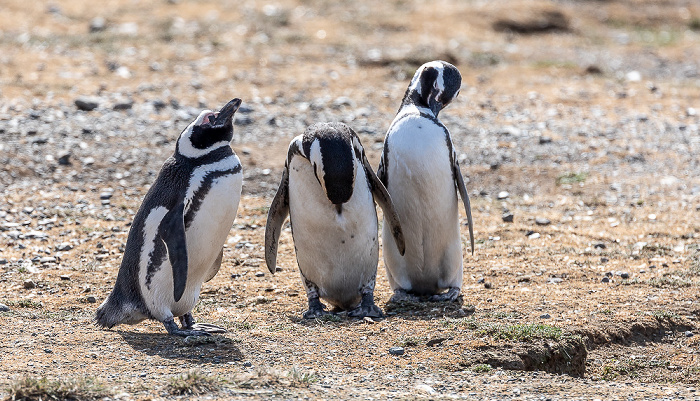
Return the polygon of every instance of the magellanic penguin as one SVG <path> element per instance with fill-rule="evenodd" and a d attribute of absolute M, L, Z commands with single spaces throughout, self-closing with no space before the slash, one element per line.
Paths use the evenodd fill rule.
<path fill-rule="evenodd" d="M 462 199 L 467 213 L 472 254 L 474 250 L 473 224 L 469 199 L 449 131 L 438 119 L 438 113 L 458 95 L 461 84 L 461 75 L 455 66 L 443 61 L 432 61 L 421 66 L 416 72 L 403 98 L 401 106 L 386 135 L 378 175 L 391 196 L 401 221 L 405 240 L 405 255 L 393 240 L 390 231 L 383 230 L 384 259 L 389 281 L 394 293 L 392 301 L 409 300 L 413 301 L 430 296 L 430 301 L 454 301 L 459 297 L 462 285 L 463 269 L 458 207 L 458 192 Z"/>
<path fill-rule="evenodd" d="M 95 323 L 108 329 L 121 323 L 134 324 L 147 319 L 153 319 L 163 323 L 169 334 L 182 336 L 207 335 L 212 332 L 225 332 L 221 327 L 205 324 L 195 324 L 191 312 L 199 297 L 201 285 L 215 276 L 222 262 L 223 246 L 236 216 L 242 187 L 242 170 L 240 161 L 229 145 L 233 135 L 233 117 L 242 102 L 236 98 L 232 100 L 218 112 L 204 111 L 179 135 L 174 155 L 166 160 L 155 182 L 147 193 L 130 229 L 124 254 L 113 291 L 97 310 Z M 174 317 L 179 317 L 182 329 L 175 322 Z"/>
<path fill-rule="evenodd" d="M 374 304 L 374 291 L 378 261 L 378 223 L 374 200 L 383 208 L 385 219 L 385 230 L 390 233 L 398 253 L 403 254 L 403 238 L 400 224 L 390 197 L 368 162 L 359 139 L 352 129 L 341 123 L 320 123 L 312 126 L 291 141 L 280 185 L 269 210 L 265 236 L 265 254 L 267 266 L 271 272 L 275 271 L 279 236 L 285 219 L 289 214 L 298 264 L 308 299 L 308 308 L 303 318 L 316 318 L 328 313 L 319 298 L 326 300 L 338 310 L 347 310 L 350 317 L 382 317 L 382 310 Z"/>

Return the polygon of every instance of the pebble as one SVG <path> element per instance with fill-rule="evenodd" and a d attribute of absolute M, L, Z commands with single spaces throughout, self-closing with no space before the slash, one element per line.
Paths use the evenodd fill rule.
<path fill-rule="evenodd" d="M 245 367 L 252 367 L 252 363 L 250 362 L 244 362 L 243 365 Z"/>
<path fill-rule="evenodd" d="M 536 232 L 532 232 L 527 235 L 529 239 L 537 239 L 541 237 L 541 235 L 540 234 Z"/>
<path fill-rule="evenodd" d="M 539 316 L 541 317 L 539 318 L 544 319 L 549 319 L 551 318 L 550 314 L 546 313 Z"/>
<path fill-rule="evenodd" d="M 548 144 L 552 142 L 552 138 L 547 136 L 541 136 L 539 139 L 539 144 Z"/>
<path fill-rule="evenodd" d="M 266 274 L 263 272 L 258 271 L 258 272 L 255 273 L 255 276 L 258 277 L 262 277 Z"/>
<path fill-rule="evenodd" d="M 100 199 L 103 200 L 110 200 L 114 193 L 106 191 L 100 193 Z"/>
<path fill-rule="evenodd" d="M 692 331 L 688 330 L 689 331 L 685 331 L 684 335 L 687 337 L 693 337 L 694 335 L 694 333 Z"/>
<path fill-rule="evenodd" d="M 67 242 L 65 242 L 58 245 L 57 245 L 55 249 L 58 251 L 68 251 L 73 249 L 73 245 Z"/>
<path fill-rule="evenodd" d="M 497 195 L 497 199 L 499 200 L 503 200 L 508 198 L 510 194 L 506 191 L 500 191 Z"/>
<path fill-rule="evenodd" d="M 630 277 L 629 273 L 625 272 L 621 272 L 623 273 L 620 273 L 620 277 L 623 279 L 628 279 Z"/>
<path fill-rule="evenodd" d="M 610 282 L 610 279 L 607 277 L 603 277 L 601 280 L 601 282 L 606 283 Z"/>
<path fill-rule="evenodd" d="M 32 280 L 30 279 L 28 279 L 23 282 L 23 287 L 26 289 L 32 289 L 36 287 L 36 283 Z"/>
<path fill-rule="evenodd" d="M 89 32 L 94 33 L 104 31 L 106 28 L 106 22 L 105 18 L 101 17 L 94 17 L 90 22 L 89 28 Z"/>
<path fill-rule="evenodd" d="M 593 246 L 594 249 L 606 249 L 606 245 L 603 243 L 595 243 Z"/>
<path fill-rule="evenodd" d="M 83 96 L 78 98 L 74 102 L 75 106 L 80 110 L 85 111 L 91 111 L 95 109 L 99 106 L 99 102 L 96 98 Z"/>
<path fill-rule="evenodd" d="M 67 166 L 71 164 L 70 157 L 71 157 L 71 153 L 67 151 L 62 151 L 64 152 L 59 153 L 57 159 L 59 165 Z"/>
<path fill-rule="evenodd" d="M 391 347 L 389 350 L 389 354 L 394 355 L 402 355 L 406 352 L 405 351 L 403 347 Z"/>
<path fill-rule="evenodd" d="M 6 312 L 10 310 L 10 309 L 7 305 L 3 304 L 0 304 L 0 312 Z"/>
<path fill-rule="evenodd" d="M 509 212 L 507 212 L 503 214 L 502 217 L 503 222 L 512 222 L 514 221 L 514 217 L 513 213 Z"/>
<path fill-rule="evenodd" d="M 486 289 L 490 289 L 492 288 L 492 284 L 489 282 L 484 282 L 484 286 Z"/>
<path fill-rule="evenodd" d="M 67 275 L 61 275 L 60 278 L 62 280 L 67 281 L 71 280 L 71 277 Z"/>
<path fill-rule="evenodd" d="M 96 303 L 96 298 L 93 296 L 88 296 L 87 298 L 86 296 L 86 301 L 89 303 Z"/>
<path fill-rule="evenodd" d="M 551 277 L 553 278 L 549 278 L 547 281 L 548 284 L 557 284 L 563 282 L 563 279 L 559 277 Z"/>
<path fill-rule="evenodd" d="M 0 265 L 4 265 L 8 263 L 7 259 L 2 258 L 1 260 L 0 258 Z"/>
<path fill-rule="evenodd" d="M 551 222 L 549 219 L 541 217 L 537 217 L 534 222 L 538 225 L 545 226 L 551 224 Z"/>

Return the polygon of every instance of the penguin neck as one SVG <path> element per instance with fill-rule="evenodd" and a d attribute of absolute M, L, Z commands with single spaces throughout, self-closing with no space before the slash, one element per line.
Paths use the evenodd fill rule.
<path fill-rule="evenodd" d="M 176 151 L 174 156 L 177 161 L 183 161 L 189 163 L 193 163 L 197 165 L 214 163 L 227 157 L 233 154 L 233 152 L 230 145 L 219 147 L 209 152 L 202 156 L 196 158 L 192 158 L 184 156 L 180 152 Z"/>
<path fill-rule="evenodd" d="M 397 114 L 401 114 L 418 113 L 432 118 L 437 119 L 439 112 L 435 113 L 428 107 L 424 105 L 421 99 L 421 95 L 414 89 L 409 88 L 406 92 L 403 98 L 401 105 Z"/>

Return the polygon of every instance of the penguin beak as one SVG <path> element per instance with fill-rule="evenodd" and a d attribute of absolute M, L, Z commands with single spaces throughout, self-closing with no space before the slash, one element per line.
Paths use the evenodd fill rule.
<path fill-rule="evenodd" d="M 437 117 L 439 112 L 441 111 L 444 106 L 442 102 L 438 101 L 435 96 L 430 96 L 428 99 L 428 105 L 430 109 L 433 113 L 435 117 Z"/>
<path fill-rule="evenodd" d="M 232 118 L 235 113 L 241 105 L 241 99 L 235 98 L 222 107 L 216 115 L 212 124 L 213 127 L 217 127 L 232 126 L 233 124 Z"/>

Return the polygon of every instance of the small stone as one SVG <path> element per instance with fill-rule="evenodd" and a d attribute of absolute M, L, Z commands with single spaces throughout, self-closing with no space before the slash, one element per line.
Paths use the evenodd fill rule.
<path fill-rule="evenodd" d="M 117 111 L 122 110 L 128 110 L 132 108 L 134 103 L 132 100 L 123 100 L 125 101 L 120 101 L 115 103 L 113 106 L 113 110 Z"/>
<path fill-rule="evenodd" d="M 630 277 L 629 273 L 625 272 L 621 272 L 623 273 L 620 273 L 620 277 L 623 279 L 628 279 Z"/>
<path fill-rule="evenodd" d="M 485 282 L 485 278 L 479 278 L 477 282 L 481 284 Z"/>
<path fill-rule="evenodd" d="M 43 352 L 48 353 L 52 353 L 54 352 L 50 349 L 47 348 L 43 350 L 45 351 Z"/>
<path fill-rule="evenodd" d="M 601 281 L 601 282 L 606 283 L 610 282 L 610 279 L 607 277 L 603 277 Z"/>
<path fill-rule="evenodd" d="M 68 281 L 71 280 L 71 277 L 67 275 L 62 275 L 61 274 L 60 279 L 64 281 Z"/>
<path fill-rule="evenodd" d="M 24 289 L 32 289 L 36 287 L 36 283 L 30 279 L 28 279 L 23 282 Z"/>
<path fill-rule="evenodd" d="M 109 200 L 113 195 L 113 193 L 111 192 L 105 191 L 100 193 L 100 199 L 103 200 Z"/>
<path fill-rule="evenodd" d="M 642 77 L 640 72 L 635 70 L 631 71 L 629 71 L 626 75 L 626 77 L 627 81 L 632 82 L 636 82 L 641 81 Z"/>
<path fill-rule="evenodd" d="M 549 278 L 547 282 L 549 284 L 557 284 L 563 282 L 563 278 L 557 277 L 551 277 L 553 278 Z"/>
<path fill-rule="evenodd" d="M 689 107 L 688 109 L 687 107 L 686 114 L 687 116 L 692 117 L 697 115 L 697 110 L 695 108 Z"/>
<path fill-rule="evenodd" d="M 261 272 L 259 271 L 255 273 L 255 276 L 258 277 L 263 277 L 265 275 L 264 272 Z"/>
<path fill-rule="evenodd" d="M 10 310 L 8 306 L 4 304 L 0 304 L 0 312 L 6 312 Z"/>
<path fill-rule="evenodd" d="M 541 217 L 537 217 L 534 222 L 538 225 L 545 226 L 551 224 L 551 222 L 549 219 Z"/>
<path fill-rule="evenodd" d="M 1 258 L 0 259 L 0 265 L 4 265 L 8 263 L 7 259 Z"/>
<path fill-rule="evenodd" d="M 502 217 L 503 222 L 509 222 L 509 223 L 514 221 L 514 217 L 513 213 L 509 212 L 507 212 L 503 214 Z"/>
<path fill-rule="evenodd" d="M 606 249 L 606 245 L 603 243 L 595 243 L 593 246 L 594 249 Z"/>
<path fill-rule="evenodd" d="M 88 296 L 87 298 L 86 296 L 86 301 L 89 303 L 96 303 L 96 298 L 93 296 Z"/>
<path fill-rule="evenodd" d="M 528 236 L 529 239 L 536 239 L 540 238 L 541 235 L 539 233 L 535 232 L 531 233 Z"/>
<path fill-rule="evenodd" d="M 57 159 L 59 165 L 61 165 L 66 166 L 71 164 L 70 157 L 71 157 L 71 153 L 67 151 L 62 151 L 64 152 L 59 153 Z"/>
<path fill-rule="evenodd" d="M 59 251 L 69 251 L 73 249 L 73 245 L 67 242 L 65 242 L 56 246 L 56 250 Z"/>
<path fill-rule="evenodd" d="M 522 283 L 526 282 L 530 282 L 531 280 L 532 279 L 528 276 L 524 276 L 519 278 L 518 278 L 517 282 Z"/>
<path fill-rule="evenodd" d="M 44 257 L 40 258 L 39 262 L 43 264 L 52 263 L 56 263 L 57 261 L 56 257 L 52 257 L 51 256 L 47 257 Z"/>
<path fill-rule="evenodd" d="M 106 22 L 105 18 L 101 17 L 94 17 L 90 22 L 89 28 L 89 32 L 93 33 L 98 32 L 104 31 L 106 28 Z"/>
<path fill-rule="evenodd" d="M 279 272 L 283 271 L 283 268 L 279 266 L 276 266 L 275 271 L 275 272 Z"/>
<path fill-rule="evenodd" d="M 405 351 L 403 347 L 391 347 L 389 350 L 389 354 L 394 355 L 402 355 L 406 352 Z"/>
<path fill-rule="evenodd" d="M 685 331 L 684 335 L 687 337 L 693 337 L 694 335 L 694 333 L 693 332 L 688 330 L 689 331 Z"/>
<path fill-rule="evenodd" d="M 95 158 L 91 157 L 87 157 L 83 159 L 82 160 L 83 165 L 88 166 L 93 165 L 95 162 L 96 161 Z"/>
<path fill-rule="evenodd" d="M 83 96 L 76 99 L 74 103 L 79 110 L 86 111 L 91 111 L 95 109 L 99 106 L 99 102 L 96 98 Z"/>
<path fill-rule="evenodd" d="M 607 263 L 609 260 L 609 258 L 605 257 L 601 257 L 600 261 L 602 262 L 600 263 Z"/>
<path fill-rule="evenodd" d="M 552 138 L 551 137 L 543 136 L 539 138 L 539 144 L 548 144 L 552 142 Z"/>
<path fill-rule="evenodd" d="M 376 322 L 371 318 L 372 317 L 367 316 L 366 315 L 363 319 L 364 322 L 372 324 Z"/>
<path fill-rule="evenodd" d="M 252 367 L 252 363 L 250 362 L 244 362 L 243 365 L 245 367 Z"/>
<path fill-rule="evenodd" d="M 508 198 L 509 196 L 509 192 L 505 191 L 500 191 L 497 196 L 498 201 L 499 200 L 503 200 Z"/>
<path fill-rule="evenodd" d="M 484 284 L 484 288 L 489 289 L 493 288 L 492 287 L 492 284 L 489 282 L 485 282 Z"/>
<path fill-rule="evenodd" d="M 539 316 L 541 317 L 539 318 L 544 319 L 549 319 L 551 318 L 550 314 L 546 313 L 543 314 Z"/>

